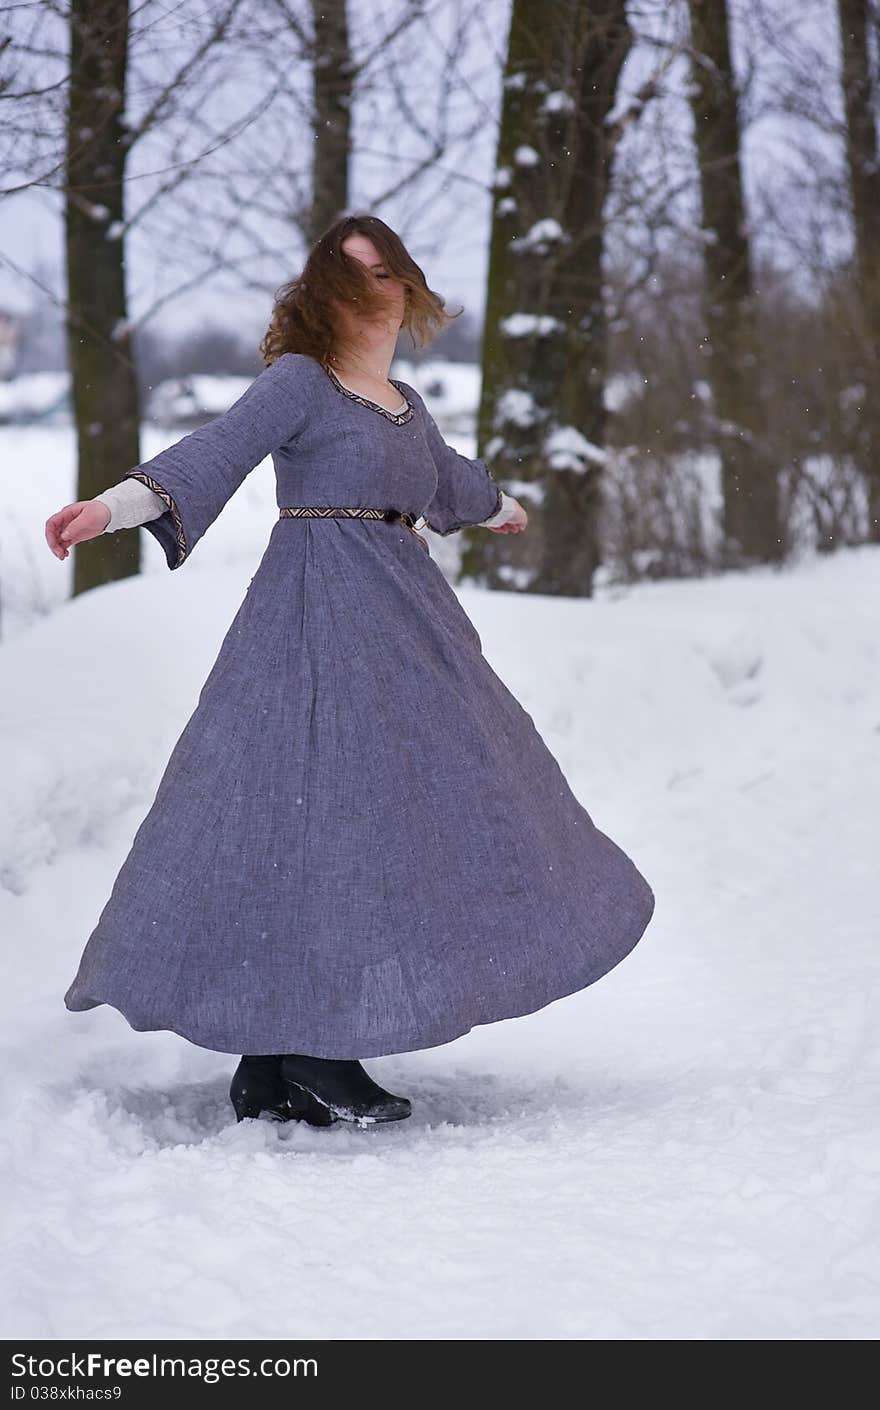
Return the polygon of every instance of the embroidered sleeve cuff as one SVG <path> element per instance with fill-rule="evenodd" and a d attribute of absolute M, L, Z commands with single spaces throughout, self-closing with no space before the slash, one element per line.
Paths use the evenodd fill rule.
<path fill-rule="evenodd" d="M 138 482 L 153 491 L 164 507 L 164 512 L 156 517 L 144 522 L 144 526 L 157 540 L 165 553 L 168 566 L 171 570 L 178 568 L 187 558 L 189 551 L 180 508 L 172 495 L 151 476 L 144 471 L 133 469 L 127 473 L 126 479 Z"/>

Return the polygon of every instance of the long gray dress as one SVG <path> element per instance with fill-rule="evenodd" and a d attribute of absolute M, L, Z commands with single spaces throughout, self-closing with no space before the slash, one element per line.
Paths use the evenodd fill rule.
<path fill-rule="evenodd" d="M 477 631 L 420 536 L 398 520 L 280 517 L 169 762 L 64 998 L 70 1011 L 113 1005 L 135 1030 L 170 1030 L 208 1049 L 234 1053 L 302 1052 L 331 1058 L 364 1058 L 444 1044 L 477 1025 L 528 1013 L 596 981 L 636 946 L 654 912 L 654 893 L 631 859 L 597 827 L 573 794 L 532 720 L 485 660 Z M 250 470 L 272 453 L 279 506 L 390 507 L 425 519 L 441 535 L 491 517 L 501 494 L 483 461 L 466 459 L 447 445 L 415 389 L 395 380 L 410 407 L 395 415 L 338 383 L 313 357 L 286 353 L 260 374 L 228 412 L 129 472 L 162 496 L 169 509 L 146 526 L 162 545 L 170 568 L 180 567 Z"/>

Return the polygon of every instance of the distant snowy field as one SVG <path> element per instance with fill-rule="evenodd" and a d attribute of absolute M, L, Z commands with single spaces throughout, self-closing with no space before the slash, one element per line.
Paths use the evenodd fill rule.
<path fill-rule="evenodd" d="M 172 1034 L 135 1034 L 111 1008 L 70 1015 L 61 999 L 275 520 L 271 465 L 256 470 L 181 571 L 171 574 L 146 533 L 144 576 L 67 602 L 69 571 L 44 546 L 43 520 L 72 498 L 72 441 L 63 428 L 6 428 L 0 435 L 7 495 L 0 537 L 3 801 L 0 817 L 0 915 L 6 962 L 0 1090 L 4 1264 L 1 1335 L 10 1338 L 868 1339 L 880 1332 L 880 953 L 877 900 L 880 767 L 880 551 L 852 550 L 787 571 L 649 585 L 583 602 L 458 590 L 492 664 L 530 713 L 592 818 L 630 853 L 656 890 L 657 911 L 639 947 L 598 984 L 527 1017 L 476 1029 L 449 1046 L 367 1062 L 378 1081 L 414 1099 L 410 1120 L 366 1131 L 236 1122 L 226 1092 L 236 1058 L 196 1048 Z M 144 433 L 144 458 L 180 436 Z"/>

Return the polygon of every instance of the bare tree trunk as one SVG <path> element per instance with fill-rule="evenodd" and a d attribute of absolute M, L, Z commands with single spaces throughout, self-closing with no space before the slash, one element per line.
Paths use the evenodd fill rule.
<path fill-rule="evenodd" d="M 878 137 L 877 108 L 880 101 L 880 80 L 869 59 L 869 30 L 873 23 L 880 43 L 877 6 L 869 0 L 838 0 L 842 61 L 842 79 L 846 132 L 846 152 L 851 195 L 856 271 L 861 302 L 858 375 L 865 381 L 862 430 L 858 444 L 858 457 L 868 496 L 870 540 L 880 543 L 880 141 Z"/>
<path fill-rule="evenodd" d="M 742 181 L 738 100 L 731 58 L 726 0 L 689 0 L 692 50 L 690 98 L 699 160 L 705 271 L 704 309 L 708 376 L 713 391 L 722 475 L 724 546 L 722 557 L 728 567 L 777 560 L 784 555 L 777 472 L 769 444 L 765 440 L 768 419 L 761 399 L 760 340 Z"/>
<path fill-rule="evenodd" d="M 139 397 L 128 328 L 123 238 L 124 175 L 129 137 L 123 124 L 129 21 L 129 0 L 72 0 L 66 171 L 67 340 L 78 457 L 77 499 L 91 499 L 139 461 Z M 140 566 L 140 540 L 137 534 L 101 536 L 74 548 L 73 594 L 137 573 Z"/>
<path fill-rule="evenodd" d="M 310 245 L 347 209 L 349 194 L 349 176 L 351 112 L 354 93 L 354 67 L 350 50 L 346 0 L 311 0 L 314 32 L 313 75 L 313 92 L 314 156 L 311 206 L 306 237 Z"/>
<path fill-rule="evenodd" d="M 530 527 L 522 539 L 467 530 L 461 573 L 493 586 L 560 595 L 589 596 L 599 556 L 598 523 L 603 438 L 606 331 L 602 292 L 603 218 L 612 152 L 606 120 L 614 103 L 618 76 L 632 41 L 623 0 L 550 0 L 539 8 L 525 0 L 514 0 L 506 65 L 496 177 L 483 350 L 483 384 L 478 430 L 479 452 L 530 511 Z"/>

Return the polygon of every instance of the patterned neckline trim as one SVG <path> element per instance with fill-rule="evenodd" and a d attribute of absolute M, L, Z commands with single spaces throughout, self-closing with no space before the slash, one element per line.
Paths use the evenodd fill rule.
<path fill-rule="evenodd" d="M 322 364 L 325 371 L 334 387 L 344 395 L 381 414 L 395 424 L 403 424 L 411 420 L 414 414 L 413 407 L 399 383 L 393 377 L 387 380 L 399 390 L 406 404 L 404 410 L 397 412 L 392 411 L 378 403 L 361 395 L 341 382 L 330 366 Z"/>

